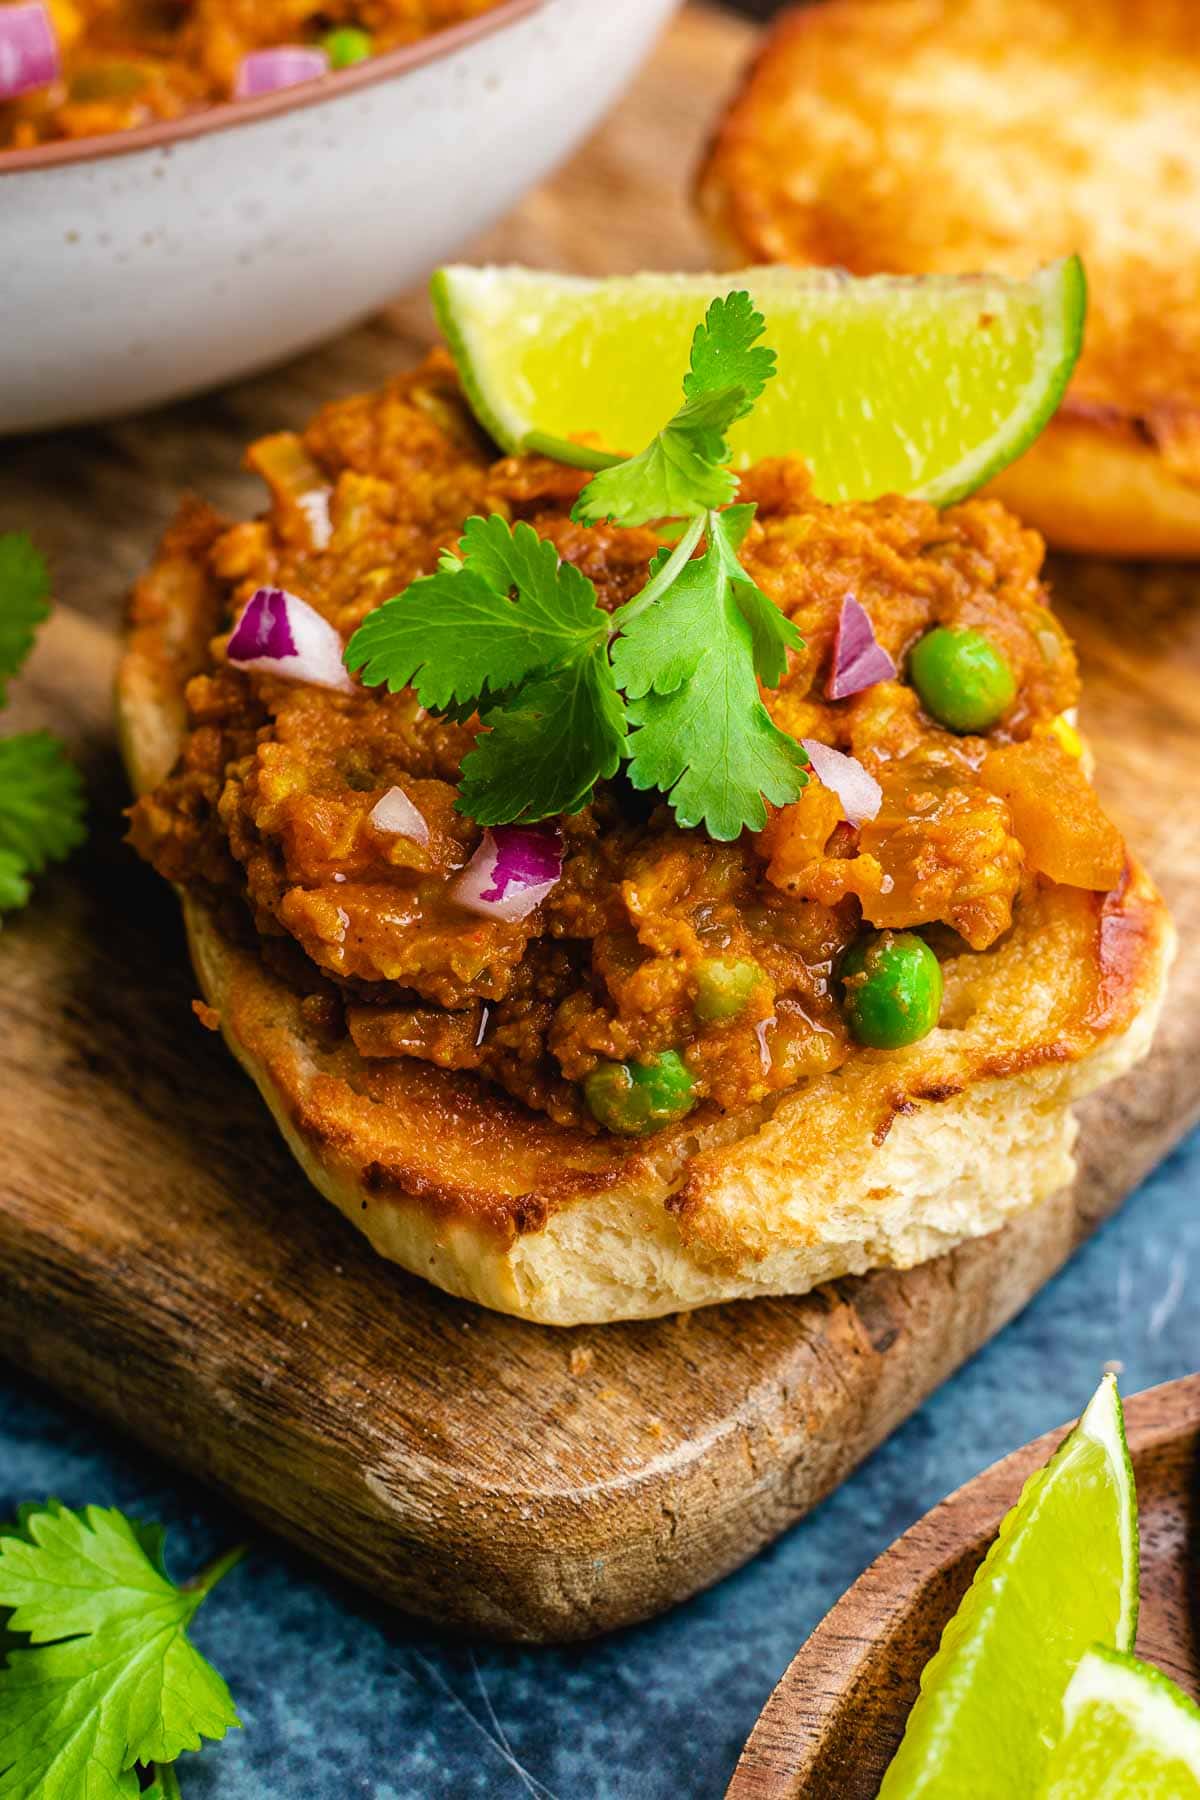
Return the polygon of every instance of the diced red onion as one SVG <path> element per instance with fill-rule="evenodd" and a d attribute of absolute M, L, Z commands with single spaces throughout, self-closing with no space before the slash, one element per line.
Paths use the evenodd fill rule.
<path fill-rule="evenodd" d="M 321 78 L 330 71 L 329 58 L 323 49 L 307 46 L 285 45 L 251 52 L 243 57 L 237 71 L 234 89 L 234 99 L 250 98 Z"/>
<path fill-rule="evenodd" d="M 58 44 L 48 8 L 39 3 L 0 5 L 0 101 L 10 100 L 35 89 L 50 85 L 58 78 L 61 66 Z"/>
<path fill-rule="evenodd" d="M 333 625 L 303 599 L 280 588 L 260 588 L 251 598 L 234 628 L 226 652 L 228 660 L 239 668 L 274 674 L 283 678 L 344 692 L 356 691 L 343 663 L 344 643 Z"/>
<path fill-rule="evenodd" d="M 843 600 L 834 637 L 833 658 L 825 691 L 827 699 L 839 700 L 866 689 L 879 681 L 894 678 L 897 673 L 894 661 L 876 639 L 869 615 L 853 595 L 847 594 Z"/>
<path fill-rule="evenodd" d="M 372 826 L 381 833 L 402 836 L 421 845 L 428 845 L 430 835 L 427 822 L 416 806 L 400 787 L 393 784 L 376 804 L 369 815 Z"/>
<path fill-rule="evenodd" d="M 556 829 L 509 826 L 486 829 L 482 842 L 468 864 L 451 885 L 448 892 L 463 907 L 482 916 L 513 922 L 523 920 L 544 900 L 561 878 L 563 856 L 561 836 Z"/>
<path fill-rule="evenodd" d="M 333 530 L 330 510 L 331 488 L 317 488 L 301 494 L 297 497 L 297 503 L 307 522 L 312 548 L 323 549 L 329 546 Z"/>
<path fill-rule="evenodd" d="M 882 801 L 882 790 L 876 780 L 856 759 L 814 739 L 800 739 L 814 772 L 823 785 L 836 794 L 841 803 L 845 820 L 856 828 L 878 815 Z"/>

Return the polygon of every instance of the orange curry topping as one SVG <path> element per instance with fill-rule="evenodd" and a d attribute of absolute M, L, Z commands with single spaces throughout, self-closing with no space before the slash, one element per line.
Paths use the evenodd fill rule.
<path fill-rule="evenodd" d="M 408 1057 L 479 1073 L 561 1122 L 592 1124 L 579 1085 L 602 1063 L 679 1052 L 700 1099 L 725 1109 L 763 1099 L 858 1052 L 849 1038 L 836 978 L 840 956 L 865 925 L 921 928 L 937 952 L 987 951 L 1008 929 L 1025 890 L 1043 879 L 1106 890 L 1120 878 L 1125 856 L 1058 721 L 1078 698 L 1076 661 L 1039 580 L 1043 545 L 994 502 L 973 501 L 944 511 L 904 498 L 833 507 L 815 500 L 799 462 L 768 460 L 743 475 L 740 497 L 759 509 L 740 553 L 749 574 L 797 624 L 805 640 L 779 689 L 763 696 L 781 728 L 853 754 L 883 787 L 882 807 L 859 831 L 844 822 L 839 799 L 816 779 L 760 833 L 723 845 L 675 824 L 666 804 L 616 778 L 564 825 L 564 874 L 548 898 L 520 923 L 481 917 L 456 904 L 447 887 L 480 842 L 480 830 L 455 809 L 457 770 L 479 727 L 436 721 L 406 691 L 341 694 L 231 667 L 222 655 L 232 621 L 260 585 L 292 590 L 348 636 L 369 611 L 432 567 L 472 512 L 523 519 L 589 576 L 610 609 L 639 591 L 658 541 L 652 530 L 573 524 L 568 512 L 586 476 L 540 457 L 497 458 L 464 407 L 448 357 L 439 354 L 383 391 L 330 405 L 303 434 L 265 438 L 248 455 L 272 494 L 263 517 L 230 526 L 193 501 L 182 511 L 134 605 L 151 611 L 163 595 L 190 592 L 213 638 L 210 658 L 187 685 L 188 737 L 177 770 L 132 810 L 132 841 L 169 879 L 199 888 L 220 904 L 231 928 L 252 924 L 270 964 L 311 998 L 310 1015 L 369 1060 Z M 1013 703 L 987 736 L 956 735 L 928 716 L 904 674 L 911 647 L 935 625 L 984 631 L 1016 679 Z M 856 596 L 900 673 L 835 704 L 823 698 L 835 625 L 846 594 Z M 375 829 L 370 812 L 397 785 L 428 822 L 427 844 Z M 712 964 L 749 971 L 734 1009 L 704 1002 Z"/>

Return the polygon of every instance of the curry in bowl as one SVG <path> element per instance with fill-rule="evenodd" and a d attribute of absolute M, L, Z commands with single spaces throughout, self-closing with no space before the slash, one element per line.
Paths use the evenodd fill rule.
<path fill-rule="evenodd" d="M 406 45 L 495 9 L 497 0 L 229 0 L 39 0 L 0 7 L 0 149 L 32 149 L 43 143 L 96 136 L 181 117 L 198 109 L 314 79 Z"/>

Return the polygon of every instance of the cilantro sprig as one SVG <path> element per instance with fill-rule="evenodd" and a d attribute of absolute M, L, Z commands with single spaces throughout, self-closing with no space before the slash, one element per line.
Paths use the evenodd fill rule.
<path fill-rule="evenodd" d="M 663 792 L 682 826 L 701 826 L 725 842 L 766 823 L 765 803 L 794 800 L 807 779 L 802 747 L 773 723 L 758 688 L 777 686 L 801 636 L 746 572 L 738 556 L 755 508 L 731 505 L 738 489 L 725 434 L 754 405 L 774 371 L 775 353 L 759 343 L 765 323 L 744 291 L 714 301 L 694 334 L 681 407 L 642 452 L 599 471 L 580 495 L 571 516 L 583 524 L 654 525 L 676 542 L 653 558 L 644 589 L 611 616 L 599 606 L 594 585 L 524 523 L 511 527 L 499 517 L 470 519 L 456 551 L 445 554 L 437 570 L 367 616 L 347 647 L 346 662 L 369 685 L 386 684 L 392 692 L 411 684 L 427 710 L 462 721 L 478 712 L 483 729 L 464 763 L 457 807 L 482 825 L 532 821 L 578 810 L 623 763 L 634 787 Z"/>
<path fill-rule="evenodd" d="M 188 1640 L 186 1631 L 206 1595 L 243 1554 L 234 1550 L 182 1588 L 165 1574 L 162 1528 L 131 1521 L 115 1509 L 88 1507 L 80 1514 L 52 1500 L 44 1506 L 24 1508 L 17 1527 L 0 1535 L 0 1607 L 12 1609 L 6 1632 L 28 1639 L 27 1647 L 11 1648 L 0 1676 L 0 1794 L 11 1800 L 135 1799 L 140 1794 L 136 1765 L 155 1769 L 155 1791 L 165 1800 L 180 1793 L 171 1766 L 183 1751 L 200 1749 L 202 1738 L 219 1739 L 240 1723 L 226 1682 Z"/>
<path fill-rule="evenodd" d="M 577 502 L 572 516 L 588 524 L 608 520 L 628 526 L 701 514 L 728 504 L 735 496 L 738 480 L 727 466 L 729 457 L 725 434 L 733 423 L 750 412 L 775 370 L 775 352 L 757 343 L 765 324 L 746 292 L 739 290 L 713 302 L 693 337 L 689 369 L 683 380 L 684 403 L 644 451 L 596 474 Z"/>
<path fill-rule="evenodd" d="M 22 907 L 29 899 L 31 877 L 41 873 L 49 861 L 64 859 L 83 839 L 83 792 L 79 776 L 52 735 L 39 731 L 0 738 L 0 913 Z M 48 617 L 50 586 L 46 565 L 25 534 L 0 534 L 0 706 L 7 700 L 7 684 L 19 672 L 31 648 L 37 628 Z"/>
<path fill-rule="evenodd" d="M 684 826 L 704 824 L 712 838 L 724 841 L 736 838 L 744 827 L 761 828 L 766 818 L 763 796 L 779 805 L 795 798 L 804 782 L 804 754 L 797 742 L 776 727 L 760 698 L 757 678 L 774 687 L 786 669 L 786 650 L 800 635 L 744 572 L 735 553 L 752 519 L 753 507 L 745 506 L 707 515 L 707 547 L 701 557 L 688 560 L 668 591 L 644 609 L 636 599 L 614 617 L 622 630 L 612 649 L 614 673 L 627 698 L 627 715 L 631 728 L 628 776 L 635 787 L 667 792 L 677 820 Z"/>
<path fill-rule="evenodd" d="M 423 707 L 446 716 L 469 716 L 477 710 L 487 731 L 464 761 L 460 808 L 485 825 L 578 811 L 601 776 L 612 776 L 620 765 L 626 727 L 606 648 L 612 621 L 597 604 L 594 585 L 524 523 L 512 528 L 499 516 L 469 519 L 456 554 L 444 555 L 440 568 L 370 615 L 348 646 L 347 659 L 368 684 L 385 682 L 392 692 L 412 684 Z"/>

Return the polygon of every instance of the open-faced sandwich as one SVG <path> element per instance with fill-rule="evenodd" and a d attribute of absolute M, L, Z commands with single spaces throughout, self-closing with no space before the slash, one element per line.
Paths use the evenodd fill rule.
<path fill-rule="evenodd" d="M 1200 21 L 1195 0 L 823 0 L 786 11 L 772 28 L 715 136 L 697 184 L 702 213 L 730 263 L 838 264 L 854 273 L 995 270 L 1021 274 L 1034 262 L 1078 251 L 1087 265 L 1092 297 L 1084 353 L 1060 414 L 1031 451 L 1007 471 L 995 492 L 1059 547 L 1099 553 L 1195 558 L 1200 551 Z"/>
<path fill-rule="evenodd" d="M 504 456 L 479 427 L 444 352 L 375 393 L 329 405 L 303 433 L 264 438 L 248 454 L 271 494 L 264 516 L 234 524 L 188 501 L 137 589 L 119 693 L 136 846 L 181 892 L 206 1022 L 220 1026 L 312 1181 L 387 1255 L 452 1292 L 550 1324 L 647 1316 L 737 1296 L 801 1292 L 841 1273 L 915 1262 L 999 1225 L 1070 1178 L 1073 1100 L 1129 1066 L 1149 1045 L 1172 937 L 1163 903 L 1097 801 L 1076 727 L 1077 664 L 1040 580 L 1042 543 L 995 502 L 820 502 L 801 461 L 773 457 L 733 474 L 725 439 L 773 374 L 747 295 L 716 299 L 694 337 L 683 406 L 643 453 L 625 459 L 584 442 Z"/>

